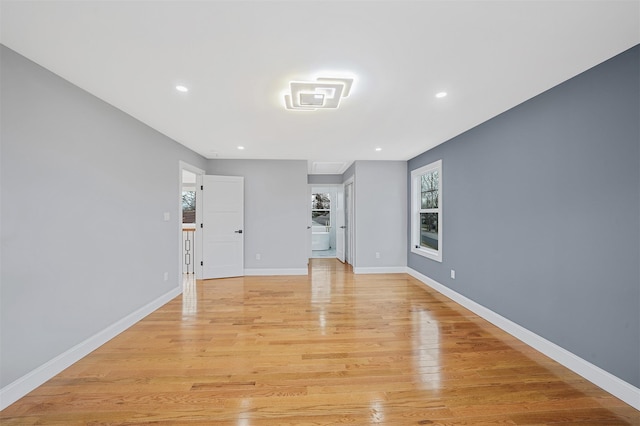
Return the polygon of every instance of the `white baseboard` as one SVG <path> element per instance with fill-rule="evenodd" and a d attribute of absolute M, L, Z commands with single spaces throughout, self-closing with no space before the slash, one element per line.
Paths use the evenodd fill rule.
<path fill-rule="evenodd" d="M 354 267 L 354 274 L 377 274 L 398 273 L 407 273 L 407 266 L 398 266 L 396 267 Z"/>
<path fill-rule="evenodd" d="M 539 351 L 635 408 L 640 410 L 640 389 L 628 383 L 538 335 L 490 310 L 411 268 L 407 268 L 407 272 L 418 280 L 500 328 L 523 342 Z"/>
<path fill-rule="evenodd" d="M 262 276 L 285 275 L 308 275 L 308 268 L 289 268 L 285 269 L 269 268 L 263 269 L 245 269 L 243 273 L 247 276 Z"/>
<path fill-rule="evenodd" d="M 163 295 L 94 335 L 14 381 L 0 390 L 0 410 L 4 409 L 65 369 L 127 329 L 174 298 L 181 294 L 182 290 L 180 286 Z"/>

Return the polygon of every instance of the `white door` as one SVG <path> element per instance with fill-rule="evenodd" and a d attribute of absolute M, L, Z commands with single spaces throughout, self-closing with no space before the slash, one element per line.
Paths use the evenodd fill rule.
<path fill-rule="evenodd" d="M 346 227 L 345 222 L 345 207 L 344 209 L 345 201 L 344 186 L 339 186 L 337 189 L 337 193 L 335 205 L 336 223 L 335 227 L 336 231 L 336 256 L 341 262 L 345 263 L 345 231 Z"/>
<path fill-rule="evenodd" d="M 203 176 L 202 199 L 203 216 L 202 225 L 202 262 L 203 279 L 244 276 L 244 177 L 212 176 Z"/>
<path fill-rule="evenodd" d="M 309 265 L 309 259 L 313 257 L 312 248 L 312 195 L 312 187 L 310 186 L 308 187 L 307 208 L 307 231 L 306 248 L 308 260 Z"/>
<path fill-rule="evenodd" d="M 355 237 L 354 228 L 354 224 L 353 222 L 354 218 L 353 187 L 353 183 L 351 182 L 345 185 L 345 224 L 346 228 L 345 233 L 345 258 L 346 262 L 354 267 L 354 235 Z"/>

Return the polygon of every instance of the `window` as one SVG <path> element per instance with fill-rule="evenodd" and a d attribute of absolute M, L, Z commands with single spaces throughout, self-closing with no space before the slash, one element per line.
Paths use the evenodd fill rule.
<path fill-rule="evenodd" d="M 312 195 L 311 199 L 312 205 L 312 226 L 330 226 L 330 214 L 331 210 L 330 201 L 330 193 L 316 193 Z"/>
<path fill-rule="evenodd" d="M 182 203 L 183 219 L 183 223 L 195 223 L 196 197 L 195 191 L 187 190 L 183 190 L 182 195 Z"/>
<path fill-rule="evenodd" d="M 412 215 L 411 220 L 411 251 L 422 256 L 441 262 L 442 258 L 442 204 L 441 200 L 442 194 L 442 159 L 411 172 Z"/>

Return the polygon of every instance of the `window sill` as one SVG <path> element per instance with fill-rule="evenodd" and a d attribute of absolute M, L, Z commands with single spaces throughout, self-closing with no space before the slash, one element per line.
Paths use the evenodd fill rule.
<path fill-rule="evenodd" d="M 442 262 L 442 258 L 441 251 L 438 251 L 421 248 L 416 248 L 414 245 L 411 249 L 411 252 L 418 255 L 425 257 L 438 262 Z"/>

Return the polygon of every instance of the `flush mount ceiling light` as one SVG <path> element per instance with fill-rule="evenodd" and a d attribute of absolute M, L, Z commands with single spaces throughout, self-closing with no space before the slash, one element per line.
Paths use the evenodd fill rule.
<path fill-rule="evenodd" d="M 436 98 L 443 98 L 447 96 L 447 92 L 440 92 L 435 95 Z"/>
<path fill-rule="evenodd" d="M 182 85 L 179 85 L 175 86 L 175 89 L 180 92 L 188 92 L 189 89 L 186 86 Z"/>
<path fill-rule="evenodd" d="M 349 95 L 353 82 L 353 78 L 326 78 L 322 77 L 312 81 L 290 81 L 290 93 L 285 94 L 285 108 L 293 110 L 306 110 L 308 111 L 320 109 L 335 109 L 339 107 L 341 99 Z"/>

